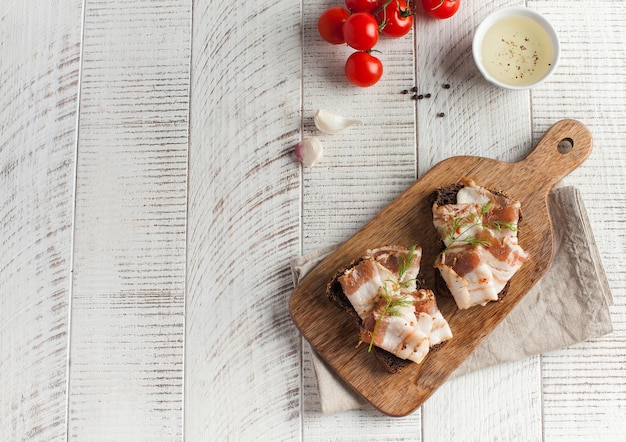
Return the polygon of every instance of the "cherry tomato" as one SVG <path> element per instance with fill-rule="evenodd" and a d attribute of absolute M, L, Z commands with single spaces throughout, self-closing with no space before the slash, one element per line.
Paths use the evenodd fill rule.
<path fill-rule="evenodd" d="M 411 29 L 413 25 L 413 14 L 411 10 L 407 5 L 406 0 L 391 0 L 383 10 L 377 13 L 376 17 L 381 25 L 381 33 L 386 36 L 396 38 L 406 35 Z"/>
<path fill-rule="evenodd" d="M 326 41 L 333 44 L 341 44 L 345 43 L 342 29 L 344 24 L 350 15 L 350 13 L 347 9 L 340 7 L 331 7 L 323 12 L 318 19 L 318 30 L 322 38 Z"/>
<path fill-rule="evenodd" d="M 350 11 L 355 12 L 368 12 L 373 14 L 379 6 L 378 4 L 379 0 L 346 0 L 345 2 L 346 6 Z"/>
<path fill-rule="evenodd" d="M 374 47 L 379 38 L 379 33 L 378 24 L 374 16 L 369 13 L 363 12 L 358 12 L 351 15 L 345 22 L 343 26 L 343 35 L 346 43 L 353 48 L 359 50 L 368 50 Z"/>
<path fill-rule="evenodd" d="M 422 0 L 422 4 L 426 13 L 431 16 L 435 18 L 441 19 L 445 19 L 450 17 L 456 13 L 459 8 L 460 4 L 460 0 Z"/>
<path fill-rule="evenodd" d="M 345 74 L 348 80 L 353 84 L 362 87 L 368 87 L 378 82 L 383 73 L 383 66 L 381 61 L 377 58 L 373 56 L 368 52 L 362 51 L 351 54 L 348 58 L 345 65 Z"/>

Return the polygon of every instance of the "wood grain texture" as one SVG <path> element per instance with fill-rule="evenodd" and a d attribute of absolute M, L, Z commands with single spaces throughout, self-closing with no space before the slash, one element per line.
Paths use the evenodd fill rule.
<path fill-rule="evenodd" d="M 541 374 L 538 355 L 518 362 L 501 364 L 490 368 L 448 380 L 444 386 L 436 391 L 423 408 L 423 428 L 424 440 L 435 441 L 530 441 L 541 440 L 542 428 L 541 409 Z"/>
<path fill-rule="evenodd" d="M 417 55 L 417 75 L 420 91 L 432 93 L 432 99 L 417 101 L 417 124 L 418 168 L 420 176 L 443 159 L 459 155 L 476 155 L 504 161 L 517 161 L 525 157 L 532 147 L 529 100 L 529 92 L 507 91 L 492 86 L 484 80 L 475 66 L 471 49 L 474 30 L 487 15 L 499 8 L 520 3 L 513 1 L 492 0 L 484 2 L 466 2 L 450 20 L 435 20 L 425 17 L 423 9 L 419 6 L 416 27 L 418 36 L 415 51 Z M 443 112 L 445 117 L 436 116 Z"/>
<path fill-rule="evenodd" d="M 580 165 L 591 152 L 591 135 L 583 125 L 573 120 L 564 120 L 551 127 L 532 152 L 522 161 L 511 163 L 476 157 L 453 157 L 439 163 L 435 166 L 307 275 L 295 291 L 290 301 L 290 310 L 297 326 L 315 349 L 343 380 L 378 409 L 393 416 L 407 415 L 420 406 L 497 325 L 545 272 L 552 259 L 552 231 L 547 205 L 548 193 L 557 181 Z M 433 262 L 439 250 L 439 238 L 432 224 L 432 213 L 428 198 L 437 188 L 454 183 L 464 175 L 488 188 L 499 190 L 520 201 L 524 212 L 524 230 L 519 243 L 531 256 L 511 281 L 507 295 L 499 303 L 491 303 L 482 308 L 458 310 L 452 299 L 439 297 L 438 303 L 455 336 L 421 364 L 412 364 L 399 375 L 384 374 L 374 359 L 361 348 L 356 348 L 345 341 L 346 336 L 357 335 L 353 324 L 343 312 L 333 306 L 325 296 L 326 286 L 336 272 L 362 256 L 365 250 L 388 244 L 417 244 L 423 248 L 423 263 Z M 434 272 L 424 265 L 421 270 L 428 287 L 434 287 Z M 573 149 L 564 155 L 556 147 L 562 139 L 573 140 Z"/>
<path fill-rule="evenodd" d="M 185 436 L 187 440 L 297 440 L 301 432 L 301 381 L 299 337 L 287 312 L 287 300 L 292 288 L 288 261 L 299 252 L 300 167 L 292 151 L 300 137 L 301 117 L 300 106 L 301 36 L 299 3 L 286 0 L 271 2 L 248 2 L 234 14 L 230 3 L 211 1 L 194 3 L 193 58 L 189 169 L 189 220 L 185 387 Z"/>
<path fill-rule="evenodd" d="M 69 417 L 69 439 L 74 440 L 180 440 L 182 433 L 186 209 L 191 5 L 189 1 L 90 1 L 86 2 L 78 154 L 71 346 Z"/>
<path fill-rule="evenodd" d="M 349 115 L 355 110 L 362 115 L 373 114 L 382 118 L 400 108 L 399 125 L 378 139 L 381 124 L 363 126 L 358 135 L 348 133 L 340 136 L 360 137 L 336 158 L 328 158 L 327 169 L 321 170 L 316 166 L 310 173 L 311 177 L 320 176 L 304 189 L 305 199 L 308 193 L 327 195 L 310 199 L 311 213 L 324 215 L 325 225 L 317 218 L 304 217 L 305 251 L 342 240 L 364 225 L 374 214 L 412 183 L 417 173 L 422 174 L 439 161 L 453 155 L 479 153 L 508 161 L 520 160 L 531 148 L 529 96 L 508 94 L 489 88 L 474 69 L 469 50 L 473 28 L 491 9 L 497 7 L 503 2 L 493 2 L 487 5 L 466 3 L 454 19 L 446 21 L 429 20 L 418 7 L 416 30 L 412 37 L 414 48 L 405 48 L 406 41 L 394 41 L 385 48 L 403 48 L 390 68 L 385 59 L 386 73 L 380 83 L 367 92 L 341 86 L 345 83 L 341 69 L 347 51 L 328 48 L 315 42 L 314 35 L 305 40 L 304 77 L 304 100 L 328 102 L 345 107 L 344 114 Z M 352 437 L 361 427 L 355 420 L 366 422 L 371 417 L 365 412 L 352 412 L 330 418 L 313 413 L 304 414 L 308 436 L 314 438 L 335 437 Z M 425 440 L 444 440 L 477 428 L 484 430 L 485 414 L 468 406 L 464 411 L 472 427 L 446 425 L 450 433 L 424 433 Z M 414 430 L 420 426 L 420 413 L 413 413 L 396 425 L 389 423 L 389 440 L 403 438 L 406 433 L 416 440 L 423 434 Z M 418 93 L 431 95 L 430 99 L 407 102 L 396 95 L 407 83 L 418 86 Z M 379 142 L 367 150 L 370 159 L 353 161 L 344 166 L 346 156 L 354 158 L 354 146 L 360 146 L 373 137 Z M 333 180 L 322 181 L 331 174 L 334 179 L 339 166 L 350 167 L 352 179 L 332 188 Z M 315 3 L 304 9 L 303 21 L 314 20 L 324 7 L 333 6 L 333 2 L 324 2 L 319 6 Z M 528 374 L 510 366 L 508 376 L 517 376 L 517 380 L 536 390 L 537 381 L 527 380 Z M 403 143 L 417 143 L 417 147 L 398 149 L 393 136 L 406 131 Z M 511 403 L 503 400 L 494 407 L 494 413 L 503 416 L 510 413 Z M 464 388 L 470 393 L 480 387 L 484 382 L 455 383 L 456 392 Z M 378 166 L 376 160 L 390 155 L 391 170 Z M 428 414 L 434 421 L 430 428 L 442 426 L 437 412 Z M 342 202 L 340 210 L 328 210 L 328 202 Z M 386 180 L 399 176 L 405 177 L 391 188 Z M 305 395 L 315 396 L 315 387 L 305 384 Z M 331 137 L 332 155 L 341 140 Z M 416 65 L 416 71 L 405 73 L 410 61 Z M 374 97 L 368 102 L 359 101 L 361 94 Z M 434 402 L 434 410 L 449 406 Z M 383 435 L 371 436 L 361 435 L 369 440 L 375 440 Z M 447 118 L 436 118 L 439 112 L 445 112 Z M 378 200 L 373 206 L 369 202 L 374 195 Z M 415 122 L 405 118 L 410 114 L 415 115 Z M 411 164 L 418 168 L 415 172 L 408 168 Z M 379 113 L 379 102 L 386 102 Z M 442 87 L 446 83 L 451 85 L 450 90 Z M 312 76 L 307 77 L 307 69 L 311 69 Z M 535 413 L 540 413 L 540 407 L 535 406 Z M 377 186 L 377 180 L 384 180 L 383 184 Z M 487 376 L 492 383 L 498 380 Z M 319 62 L 331 58 L 327 64 Z M 333 68 L 332 74 L 323 75 Z M 325 81 L 327 76 L 335 81 Z M 309 233 L 312 227 L 317 233 Z"/>
<path fill-rule="evenodd" d="M 493 0 L 466 2 L 451 20 L 429 20 L 418 5 L 416 28 L 407 38 L 379 43 L 386 74 L 376 87 L 365 89 L 349 86 L 342 73 L 348 47 L 327 45 L 318 38 L 315 23 L 322 9 L 344 3 L 336 0 L 246 2 L 236 6 L 211 0 L 90 0 L 0 1 L 0 327 L 0 440 L 134 440 L 481 441 L 486 440 L 619 441 L 626 432 L 626 270 L 625 200 L 626 34 L 622 2 L 615 1 Z M 572 347 L 448 380 L 414 414 L 391 419 L 371 407 L 332 415 L 320 414 L 310 350 L 288 315 L 290 257 L 345 241 L 440 160 L 458 155 L 474 155 L 512 162 L 521 160 L 554 122 L 564 118 L 578 119 L 591 130 L 595 143 L 592 155 L 563 181 L 580 189 L 613 293 L 614 333 Z M 549 17 L 561 37 L 562 58 L 553 78 L 531 92 L 504 91 L 487 84 L 475 69 L 469 48 L 474 29 L 487 14 L 500 7 L 525 3 Z M 333 137 L 316 131 L 311 117 L 320 106 L 366 122 Z M 313 168 L 301 168 L 293 156 L 293 145 L 304 136 L 319 136 L 325 147 L 324 159 Z M 430 99 L 415 100 L 399 91 L 415 86 Z M 83 4 L 85 8 L 84 46 L 81 37 Z"/>
<path fill-rule="evenodd" d="M 542 356 L 543 422 L 545 439 L 553 441 L 623 440 L 626 432 L 626 274 L 624 263 L 626 258 L 626 236 L 621 225 L 626 219 L 626 195 L 624 135 L 626 131 L 626 87 L 622 73 L 626 67 L 626 30 L 622 21 L 624 8 L 622 3 L 605 1 L 590 10 L 586 1 L 576 1 L 572 3 L 541 1 L 530 1 L 529 5 L 542 11 L 551 20 L 560 36 L 563 48 L 559 67 L 549 82 L 532 92 L 533 122 L 535 133 L 540 133 L 556 115 L 566 115 L 584 122 L 592 132 L 594 139 L 594 151 L 584 165 L 566 178 L 565 182 L 580 189 L 613 294 L 614 304 L 611 310 L 615 332 L 601 338 Z"/>
<path fill-rule="evenodd" d="M 3 2 L 0 6 L 0 149 L 0 314 L 0 441 L 60 441 L 66 438 L 66 382 L 68 326 L 70 291 L 74 166 L 80 50 L 81 1 L 53 1 Z"/>
<path fill-rule="evenodd" d="M 410 94 L 404 95 L 400 92 L 415 86 L 412 45 L 412 33 L 400 40 L 381 39 L 379 43 L 381 54 L 377 54 L 384 63 L 385 69 L 382 80 L 373 88 L 360 88 L 352 85 L 345 79 L 344 68 L 346 59 L 354 51 L 345 45 L 330 45 L 322 40 L 317 30 L 317 19 L 325 8 L 336 5 L 336 1 L 308 1 L 303 6 L 303 30 L 304 34 L 303 59 L 303 136 L 317 136 L 324 145 L 324 157 L 315 167 L 303 169 L 302 194 L 303 247 L 305 252 L 344 241 L 415 180 L 415 103 Z M 312 121 L 317 108 L 325 108 L 345 116 L 362 120 L 364 124 L 334 135 L 326 135 L 317 130 Z"/>
<path fill-rule="evenodd" d="M 302 169 L 302 253 L 308 253 L 325 246 L 336 245 L 346 240 L 371 219 L 384 207 L 415 181 L 417 175 L 416 138 L 415 126 L 416 104 L 410 94 L 404 95 L 401 91 L 416 86 L 414 43 L 415 36 L 413 32 L 401 39 L 395 40 L 381 39 L 378 46 L 382 53 L 377 53 L 384 65 L 384 76 L 376 86 L 364 89 L 348 84 L 344 74 L 344 63 L 353 50 L 344 45 L 335 46 L 327 44 L 319 36 L 316 25 L 318 17 L 324 9 L 339 4 L 332 0 L 316 0 L 303 2 L 302 19 L 303 32 L 302 65 L 302 107 L 303 136 L 317 136 L 324 145 L 324 157 L 315 167 Z M 374 440 L 378 441 L 417 440 L 421 437 L 419 413 L 393 420 L 373 409 L 324 416 L 315 405 L 318 392 L 311 376 L 303 378 L 303 392 L 305 396 L 303 420 L 303 435 L 306 440 Z M 347 117 L 358 118 L 364 122 L 364 126 L 357 126 L 335 135 L 325 135 L 315 128 L 312 120 L 317 108 L 325 108 Z M 305 359 L 303 363 L 304 370 L 312 370 Z"/>
<path fill-rule="evenodd" d="M 311 359 L 312 351 L 309 344 L 305 341 L 303 347 L 303 382 L 304 388 L 303 439 L 309 441 L 335 441 L 339 442 L 348 440 L 369 441 L 385 441 L 392 442 L 405 440 L 410 441 L 419 441 L 421 437 L 420 413 L 415 413 L 407 416 L 391 418 L 370 406 L 366 408 L 331 414 L 321 414 L 316 380 Z"/>
<path fill-rule="evenodd" d="M 419 170 L 420 176 L 438 162 L 451 156 L 472 154 L 512 162 L 522 159 L 536 143 L 532 139 L 530 98 L 528 92 L 506 91 L 492 86 L 483 79 L 475 67 L 471 52 L 471 46 L 474 30 L 483 19 L 494 10 L 523 2 L 497 0 L 481 2 L 464 2 L 456 15 L 448 20 L 440 21 L 427 19 L 419 8 L 417 26 L 417 73 L 423 91 L 432 90 L 435 100 L 418 102 L 417 122 Z M 541 440 L 541 403 L 533 399 L 541 395 L 540 384 L 536 374 L 539 370 L 539 362 L 535 359 L 528 365 L 522 362 L 484 369 L 477 373 L 444 384 L 423 406 L 423 441 L 453 441 L 463 437 L 469 440 L 508 440 L 501 435 L 514 434 L 517 429 L 525 428 L 523 440 Z M 513 398 L 492 393 L 506 391 L 514 383 L 523 394 Z M 488 411 L 474 404 L 485 399 L 490 405 Z M 447 116 L 441 118 L 435 117 L 441 111 Z M 442 88 L 442 84 L 450 84 L 450 89 Z M 557 115 L 550 124 L 560 119 Z"/>

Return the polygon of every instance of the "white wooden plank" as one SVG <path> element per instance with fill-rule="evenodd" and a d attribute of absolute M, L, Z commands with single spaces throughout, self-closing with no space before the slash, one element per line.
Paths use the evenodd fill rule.
<path fill-rule="evenodd" d="M 419 170 L 420 176 L 441 160 L 457 155 L 477 155 L 507 161 L 521 160 L 531 148 L 529 96 L 528 92 L 507 91 L 492 86 L 483 79 L 474 64 L 471 48 L 474 30 L 487 15 L 496 9 L 520 3 L 513 1 L 493 0 L 478 3 L 466 2 L 452 18 L 445 20 L 428 19 L 420 6 L 417 28 L 417 39 L 416 50 L 418 62 L 417 66 L 420 92 L 432 94 L 432 98 L 421 100 L 417 103 L 418 126 Z"/>
<path fill-rule="evenodd" d="M 303 30 L 304 34 L 303 61 L 303 136 L 317 136 L 325 145 L 325 156 L 315 167 L 303 170 L 303 200 L 302 211 L 303 249 L 305 253 L 346 240 L 411 184 L 416 178 L 415 101 L 401 91 L 412 88 L 416 83 L 414 69 L 413 32 L 398 40 L 382 38 L 375 48 L 381 52 L 373 54 L 383 61 L 384 71 L 381 81 L 370 88 L 358 88 L 347 81 L 344 74 L 345 59 L 354 51 L 345 45 L 333 46 L 323 41 L 317 32 L 317 19 L 326 8 L 339 5 L 337 1 L 320 0 L 303 3 Z M 321 414 L 315 402 L 318 398 L 314 378 L 304 377 L 305 410 L 303 424 L 304 440 L 343 440 L 376 441 L 421 440 L 420 412 L 402 418 L 390 418 L 370 408 L 330 415 Z M 325 108 L 346 116 L 363 120 L 365 125 L 351 128 L 339 134 L 327 135 L 318 131 L 313 124 L 312 118 L 318 108 Z M 312 369 L 305 353 L 304 366 L 305 374 Z"/>
<path fill-rule="evenodd" d="M 1 2 L 0 7 L 0 159 L 0 313 L 0 441 L 60 441 L 66 438 L 66 377 L 73 204 L 74 160 L 80 51 L 81 1 L 57 1 Z"/>
<path fill-rule="evenodd" d="M 293 291 L 288 260 L 299 253 L 300 167 L 293 154 L 293 147 L 300 138 L 301 116 L 300 86 L 301 52 L 300 3 L 287 0 L 270 2 L 248 2 L 244 5 L 213 1 L 193 3 L 193 63 L 189 165 L 189 220 L 185 387 L 185 438 L 191 441 L 215 440 L 297 440 L 300 434 L 301 390 L 299 335 L 289 316 L 287 300 Z"/>
<path fill-rule="evenodd" d="M 303 387 L 304 399 L 303 440 L 310 441 L 370 441 L 374 442 L 383 441 L 417 441 L 421 440 L 420 410 L 406 417 L 392 418 L 381 413 L 368 406 L 358 410 L 352 410 L 331 414 L 321 414 L 320 401 L 312 363 L 310 346 L 305 341 L 303 353 Z"/>
<path fill-rule="evenodd" d="M 325 146 L 324 157 L 315 167 L 303 170 L 303 246 L 305 252 L 346 240 L 415 180 L 415 103 L 410 94 L 401 94 L 402 90 L 415 86 L 412 45 L 413 33 L 397 40 L 381 38 L 376 48 L 381 53 L 373 53 L 383 61 L 384 71 L 381 82 L 369 88 L 360 88 L 352 85 L 345 79 L 344 66 L 347 58 L 354 50 L 345 45 L 331 45 L 322 40 L 317 31 L 317 19 L 326 8 L 337 5 L 337 1 L 319 0 L 303 4 L 304 45 L 303 50 L 303 136 L 317 136 Z M 325 108 L 343 115 L 362 120 L 365 125 L 353 127 L 339 134 L 327 135 L 318 131 L 313 124 L 313 116 L 318 108 Z"/>
<path fill-rule="evenodd" d="M 515 440 L 532 441 L 541 440 L 542 431 L 540 410 L 541 406 L 540 371 L 539 356 L 535 356 L 519 362 L 502 364 L 450 380 L 429 399 L 423 408 L 424 440 L 433 441 L 485 441 L 511 441 Z"/>
<path fill-rule="evenodd" d="M 626 85 L 614 75 L 626 69 L 626 31 L 623 25 L 623 4 L 604 0 L 590 9 L 587 2 L 579 1 L 572 3 L 533 1 L 529 5 L 541 10 L 551 19 L 560 35 L 563 48 L 560 66 L 550 83 L 532 92 L 533 118 L 536 132 L 540 132 L 557 119 L 567 117 L 579 119 L 589 127 L 594 138 L 594 150 L 590 158 L 564 181 L 580 188 L 616 304 L 611 310 L 615 331 L 607 336 L 546 355 L 542 358 L 545 440 L 566 441 L 599 440 L 614 441 L 623 440 L 626 433 L 626 343 L 626 280 L 625 233 L 620 225 L 626 217 L 626 195 L 624 133 L 626 117 Z"/>
<path fill-rule="evenodd" d="M 484 2 L 464 2 L 455 16 L 447 20 L 431 20 L 421 15 L 417 28 L 417 66 L 420 91 L 432 93 L 432 99 L 417 102 L 417 121 L 419 170 L 421 174 L 443 159 L 457 155 L 475 155 L 507 161 L 518 161 L 530 151 L 532 144 L 530 103 L 528 91 L 506 91 L 490 85 L 482 78 L 473 61 L 471 47 L 474 29 L 493 10 L 519 2 L 497 0 Z M 493 367 L 445 383 L 423 406 L 423 441 L 484 440 L 517 440 L 522 433 L 525 440 L 541 440 L 541 390 L 539 358 L 533 358 L 522 361 Z M 437 117 L 442 112 L 446 115 Z"/>
<path fill-rule="evenodd" d="M 232 13 L 230 5 L 195 1 L 189 250 L 187 276 L 185 250 L 191 1 L 87 2 L 85 62 L 79 150 L 75 274 L 71 281 L 72 199 L 80 54 L 81 1 L 67 0 L 13 2 L 0 4 L 0 115 L 0 245 L 0 440 L 60 440 L 69 439 L 178 440 L 183 436 L 183 382 L 186 390 L 185 433 L 188 440 L 461 440 L 622 440 L 626 407 L 626 279 L 624 271 L 624 132 L 626 88 L 615 74 L 625 69 L 626 43 L 621 2 L 603 0 L 599 3 L 530 1 L 529 5 L 551 16 L 565 44 L 561 66 L 550 82 L 529 94 L 500 91 L 485 84 L 475 71 L 468 48 L 473 28 L 492 9 L 517 1 L 465 2 L 457 18 L 442 22 L 420 18 L 414 42 L 382 43 L 385 78 L 372 90 L 349 87 L 341 72 L 348 48 L 329 46 L 317 39 L 315 21 L 320 12 L 338 1 L 257 2 Z M 287 269 L 289 257 L 346 239 L 437 160 L 457 154 L 479 154 L 507 160 L 518 160 L 555 120 L 576 117 L 591 128 L 596 143 L 591 159 L 564 181 L 581 188 L 615 298 L 613 334 L 539 357 L 486 370 L 447 383 L 413 416 L 393 420 L 370 410 L 323 416 L 318 413 L 308 351 L 300 352 L 300 338 L 286 312 L 291 283 Z M 313 127 L 312 115 L 319 106 L 363 119 L 366 125 L 335 136 L 320 135 Z M 292 155 L 293 144 L 302 136 L 321 136 L 327 155 L 316 168 L 300 170 Z M 68 319 L 71 284 L 74 290 L 72 329 L 69 422 L 65 422 Z M 185 381 L 182 374 L 185 275 L 189 285 Z M 398 92 L 417 84 L 431 99 L 414 101 Z"/>
<path fill-rule="evenodd" d="M 69 436 L 70 440 L 178 440 L 182 437 L 186 186 L 188 130 L 191 3 L 183 0 L 166 2 L 143 0 L 139 1 L 89 1 L 86 5 L 78 161 L 71 345 Z"/>

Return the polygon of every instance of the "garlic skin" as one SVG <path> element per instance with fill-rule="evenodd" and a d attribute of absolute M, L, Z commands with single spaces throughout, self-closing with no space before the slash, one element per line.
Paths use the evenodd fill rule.
<path fill-rule="evenodd" d="M 311 137 L 309 138 L 305 138 L 299 143 L 295 146 L 295 155 L 297 158 L 304 166 L 311 167 L 323 156 L 323 147 L 319 139 L 315 137 Z"/>
<path fill-rule="evenodd" d="M 360 120 L 347 118 L 325 109 L 318 109 L 314 117 L 315 126 L 322 132 L 328 134 L 336 134 L 354 125 L 361 125 L 364 123 Z"/>

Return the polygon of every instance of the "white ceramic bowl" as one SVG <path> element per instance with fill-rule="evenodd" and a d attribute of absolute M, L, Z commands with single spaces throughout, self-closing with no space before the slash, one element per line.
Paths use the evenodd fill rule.
<path fill-rule="evenodd" d="M 502 88 L 517 90 L 527 90 L 545 81 L 556 68 L 560 55 L 560 45 L 557 33 L 547 19 L 537 12 L 522 6 L 514 6 L 498 10 L 486 17 L 476 29 L 473 40 L 472 49 L 474 60 L 478 69 L 486 80 Z"/>

